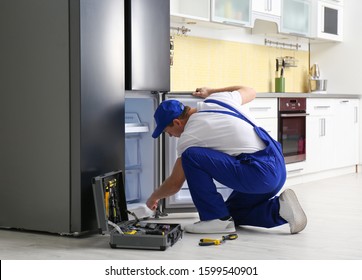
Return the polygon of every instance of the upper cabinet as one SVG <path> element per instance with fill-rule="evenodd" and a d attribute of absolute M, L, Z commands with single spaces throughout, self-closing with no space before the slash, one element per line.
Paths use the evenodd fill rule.
<path fill-rule="evenodd" d="M 269 21 L 273 21 L 280 25 L 281 7 L 281 0 L 253 0 L 252 3 L 252 20 L 254 23 L 256 19 L 266 20 Z"/>
<path fill-rule="evenodd" d="M 211 0 L 212 5 L 211 8 L 211 21 L 217 22 L 225 24 L 236 25 L 246 27 L 251 27 L 251 0 Z"/>
<path fill-rule="evenodd" d="M 312 37 L 317 39 L 321 39 L 337 41 L 343 41 L 343 0 L 330 0 L 328 1 L 313 1 L 312 18 Z"/>
<path fill-rule="evenodd" d="M 280 33 L 293 36 L 310 38 L 312 43 L 319 40 L 343 41 L 343 0 L 241 0 L 170 0 L 170 14 L 175 18 L 181 19 L 181 22 L 193 21 L 211 22 L 242 27 L 254 28 L 255 34 L 262 33 Z M 269 30 L 264 30 L 266 25 L 254 24 L 257 19 L 267 22 L 273 22 L 277 24 L 277 29 Z"/>
<path fill-rule="evenodd" d="M 279 16 L 280 18 L 281 12 L 281 0 L 254 0 L 252 4 L 254 6 L 252 7 L 253 13 L 255 12 L 266 15 L 275 16 Z"/>
<path fill-rule="evenodd" d="M 205 21 L 209 21 L 210 19 L 210 0 L 170 0 L 170 14 L 173 16 L 183 17 L 193 19 Z"/>
<path fill-rule="evenodd" d="M 280 31 L 284 33 L 301 37 L 310 37 L 310 32 L 311 4 L 309 0 L 282 0 L 282 11 Z"/>

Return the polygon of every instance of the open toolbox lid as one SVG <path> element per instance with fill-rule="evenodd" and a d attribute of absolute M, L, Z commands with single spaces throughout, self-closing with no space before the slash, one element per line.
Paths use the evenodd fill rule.
<path fill-rule="evenodd" d="M 98 226 L 102 233 L 109 233 L 108 220 L 116 224 L 124 221 L 128 221 L 127 205 L 125 195 L 122 172 L 121 170 L 117 171 L 113 171 L 93 178 L 92 185 Z"/>

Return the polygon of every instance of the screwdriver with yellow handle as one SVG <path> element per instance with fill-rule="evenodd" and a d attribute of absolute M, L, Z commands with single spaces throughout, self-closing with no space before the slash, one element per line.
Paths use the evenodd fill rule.
<path fill-rule="evenodd" d="M 234 240 L 238 238 L 238 235 L 236 234 L 228 234 L 230 235 L 222 236 L 222 239 L 216 239 L 206 238 L 200 239 L 199 245 L 201 246 L 205 246 L 220 245 L 226 241 L 227 240 Z"/>

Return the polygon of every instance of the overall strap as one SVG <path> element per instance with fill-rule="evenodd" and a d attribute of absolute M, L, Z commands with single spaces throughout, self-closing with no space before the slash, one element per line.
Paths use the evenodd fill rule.
<path fill-rule="evenodd" d="M 239 118 L 245 121 L 254 127 L 255 127 L 255 124 L 253 123 L 239 112 L 238 110 L 231 106 L 230 105 L 218 100 L 210 99 L 208 99 L 203 102 L 208 103 L 213 103 L 230 110 L 233 112 L 226 111 L 208 110 L 203 110 L 198 112 L 208 112 L 221 113 L 231 115 Z"/>

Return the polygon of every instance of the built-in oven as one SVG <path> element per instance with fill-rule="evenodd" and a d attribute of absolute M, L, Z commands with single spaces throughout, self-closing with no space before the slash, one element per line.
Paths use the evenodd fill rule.
<path fill-rule="evenodd" d="M 303 161 L 306 159 L 306 115 L 307 117 L 306 108 L 306 98 L 279 98 L 278 129 L 278 140 L 281 144 L 284 157 L 286 163 L 293 163 Z"/>

